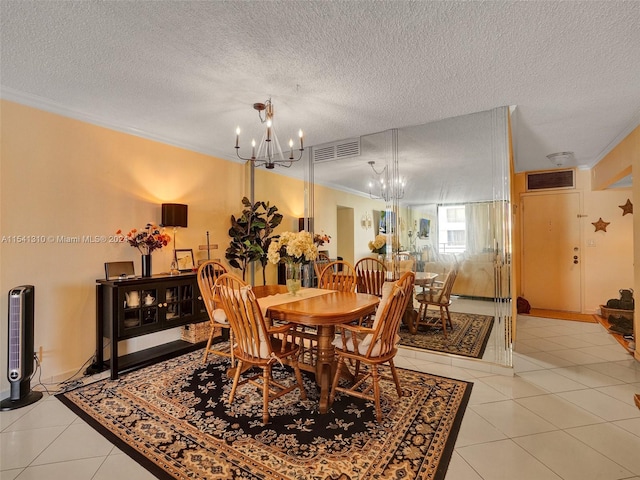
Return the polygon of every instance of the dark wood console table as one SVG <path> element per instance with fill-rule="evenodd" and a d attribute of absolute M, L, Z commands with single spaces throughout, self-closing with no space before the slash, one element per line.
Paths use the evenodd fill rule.
<path fill-rule="evenodd" d="M 198 288 L 196 273 L 189 273 L 171 276 L 166 274 L 117 280 L 96 280 L 96 314 L 97 324 L 96 347 L 96 362 L 87 370 L 90 374 L 110 368 L 111 379 L 116 379 L 119 373 L 155 363 L 165 359 L 202 348 L 207 342 L 194 343 L 178 340 L 167 343 L 122 356 L 118 355 L 118 342 L 127 339 L 177 327 L 187 324 L 208 321 L 208 316 Z M 109 339 L 110 359 L 104 360 L 104 339 Z"/>

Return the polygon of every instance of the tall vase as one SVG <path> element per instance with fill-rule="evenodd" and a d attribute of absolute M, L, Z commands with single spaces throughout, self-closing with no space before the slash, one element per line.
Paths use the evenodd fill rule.
<path fill-rule="evenodd" d="M 151 263 L 151 254 L 143 254 L 141 258 L 142 264 L 142 277 L 150 277 L 151 275 L 152 268 Z"/>
<path fill-rule="evenodd" d="M 287 289 L 292 295 L 296 295 L 301 288 L 302 270 L 301 264 L 292 262 L 287 262 L 285 266 L 286 266 L 286 283 Z"/>

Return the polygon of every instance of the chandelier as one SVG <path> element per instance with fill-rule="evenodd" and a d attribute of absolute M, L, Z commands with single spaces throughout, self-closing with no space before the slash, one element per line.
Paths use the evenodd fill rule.
<path fill-rule="evenodd" d="M 271 99 L 270 98 L 263 103 L 257 103 L 253 104 L 253 108 L 258 111 L 258 115 L 262 123 L 267 126 L 256 152 L 256 143 L 254 138 L 251 143 L 252 149 L 251 157 L 247 158 L 240 155 L 239 151 L 240 147 L 239 145 L 240 127 L 236 128 L 236 142 L 235 147 L 238 158 L 244 160 L 253 162 L 255 166 L 264 166 L 268 169 L 273 169 L 277 164 L 283 167 L 290 167 L 292 163 L 301 159 L 304 150 L 303 141 L 303 133 L 300 129 L 298 133 L 299 139 L 299 145 L 297 158 L 294 158 L 293 140 L 289 139 L 289 156 L 284 154 L 274 128 L 273 121 L 274 111 Z"/>
<path fill-rule="evenodd" d="M 388 202 L 393 199 L 402 199 L 404 195 L 405 180 L 402 178 L 392 179 L 387 165 L 380 172 L 375 167 L 375 161 L 369 161 L 368 163 L 376 176 L 369 182 L 369 194 L 371 199 L 382 199 Z"/>

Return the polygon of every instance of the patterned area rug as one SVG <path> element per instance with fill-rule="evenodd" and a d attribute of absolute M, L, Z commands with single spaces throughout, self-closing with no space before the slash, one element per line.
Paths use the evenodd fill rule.
<path fill-rule="evenodd" d="M 441 352 L 476 358 L 482 358 L 494 323 L 494 317 L 481 315 L 451 312 L 453 330 L 447 329 L 448 338 L 445 339 L 441 329 L 424 326 L 420 326 L 417 334 L 412 335 L 403 324 L 400 331 L 401 339 L 401 345 L 416 348 Z"/>
<path fill-rule="evenodd" d="M 337 397 L 331 412 L 323 415 L 317 412 L 318 392 L 312 376 L 305 376 L 304 381 L 309 399 L 301 402 L 298 389 L 270 403 L 271 423 L 263 426 L 261 394 L 248 384 L 240 387 L 232 406 L 227 402 L 232 381 L 227 377 L 228 359 L 214 357 L 206 366 L 201 363 L 201 352 L 195 352 L 120 376 L 118 380 L 103 380 L 57 395 L 61 401 L 112 442 L 159 478 L 194 479 L 322 479 L 444 479 L 455 441 L 471 390 L 471 383 L 400 369 L 398 371 L 405 396 L 398 398 L 392 381 L 382 381 L 383 423 L 376 423 L 373 405 L 353 397 Z M 287 383 L 293 375 L 286 366 L 275 365 L 273 375 Z"/>

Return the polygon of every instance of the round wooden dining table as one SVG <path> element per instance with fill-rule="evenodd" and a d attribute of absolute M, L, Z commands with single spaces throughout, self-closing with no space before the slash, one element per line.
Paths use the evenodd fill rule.
<path fill-rule="evenodd" d="M 370 314 L 374 313 L 379 302 L 379 298 L 373 295 L 361 293 L 331 291 L 326 294 L 269 306 L 266 315 L 274 321 L 289 322 L 317 328 L 318 356 L 316 364 L 316 381 L 320 388 L 320 395 L 319 410 L 322 414 L 327 412 L 329 405 L 329 393 L 337 363 L 335 359 L 333 342 L 335 334 L 335 326 L 351 322 Z"/>

